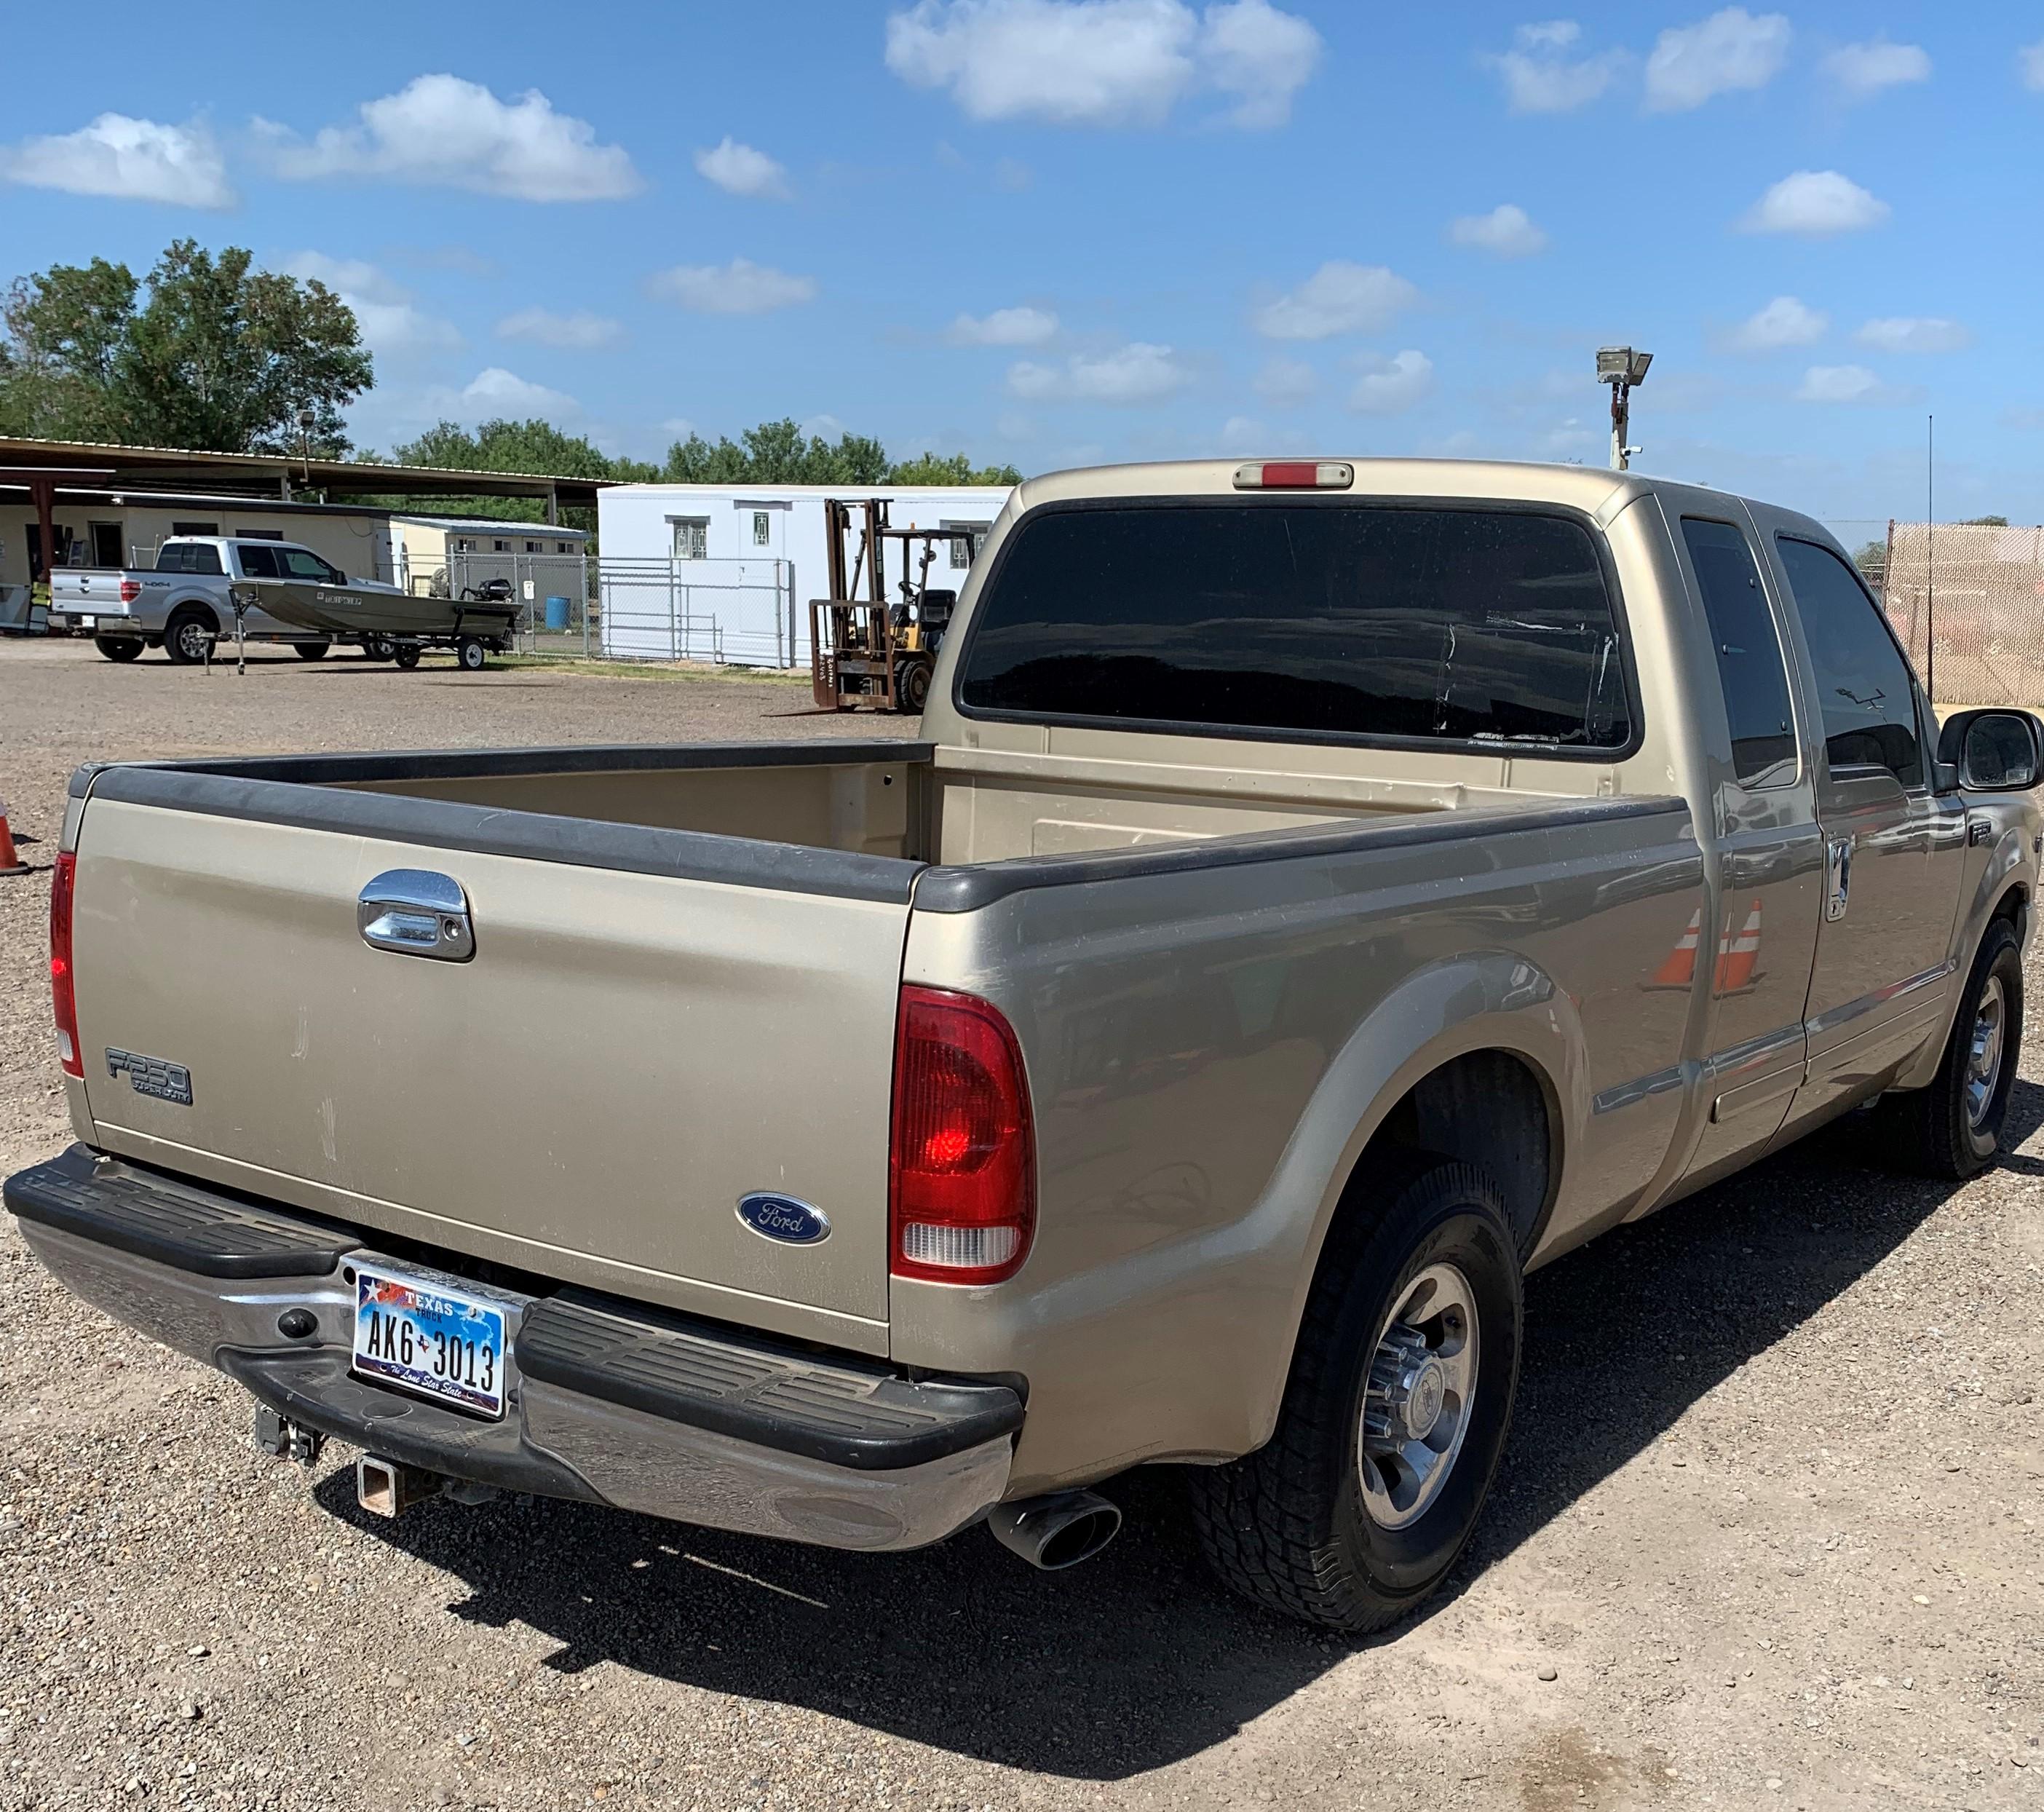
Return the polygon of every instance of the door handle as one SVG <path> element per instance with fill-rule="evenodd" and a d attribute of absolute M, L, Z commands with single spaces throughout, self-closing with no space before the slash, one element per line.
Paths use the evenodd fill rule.
<path fill-rule="evenodd" d="M 1847 837 L 1831 840 L 1827 844 L 1826 918 L 1830 921 L 1841 920 L 1846 914 L 1848 905 L 1853 839 Z"/>
<path fill-rule="evenodd" d="M 402 869 L 385 871 L 367 884 L 358 896 L 358 928 L 363 941 L 375 948 L 446 961 L 461 962 L 471 959 L 475 952 L 472 922 L 464 890 L 450 877 L 436 871 Z"/>

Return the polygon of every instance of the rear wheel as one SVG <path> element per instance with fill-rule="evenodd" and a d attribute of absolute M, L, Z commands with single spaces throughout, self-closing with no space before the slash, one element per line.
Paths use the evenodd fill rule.
<path fill-rule="evenodd" d="M 301 660 L 309 661 L 321 660 L 329 653 L 332 644 L 329 642 L 298 642 L 293 644 L 294 651 Z"/>
<path fill-rule="evenodd" d="M 932 665 L 926 659 L 913 659 L 901 664 L 897 674 L 897 709 L 905 714 L 920 714 L 926 705 L 931 686 Z"/>
<path fill-rule="evenodd" d="M 101 636 L 94 638 L 95 648 L 106 658 L 117 663 L 126 663 L 137 659 L 144 651 L 144 643 L 138 638 L 122 637 L 119 637 Z"/>
<path fill-rule="evenodd" d="M 472 636 L 463 636 L 458 639 L 455 652 L 458 665 L 465 672 L 479 672 L 485 668 L 487 651 L 482 639 Z"/>
<path fill-rule="evenodd" d="M 192 664 L 204 661 L 217 635 L 217 625 L 210 613 L 194 606 L 175 613 L 166 628 L 163 645 L 169 659 L 177 664 Z"/>
<path fill-rule="evenodd" d="M 1336 1218 L 1309 1297 L 1275 1432 L 1264 1448 L 1227 1465 L 1189 1471 L 1196 1522 L 1208 1560 L 1231 1588 L 1270 1609 L 1350 1635 L 1378 1630 L 1409 1613 L 1448 1572 L 1473 1529 L 1503 1449 L 1517 1379 L 1522 1314 L 1520 1268 L 1501 1191 L 1485 1173 L 1466 1164 L 1421 1156 L 1374 1169 Z"/>
<path fill-rule="evenodd" d="M 394 643 L 390 656 L 399 668 L 408 671 L 417 667 L 421 659 L 421 649 L 417 643 Z"/>
<path fill-rule="evenodd" d="M 2023 980 L 2019 939 L 2008 919 L 1991 921 L 1968 978 L 1937 1074 L 1927 1087 L 1886 1096 L 1877 1106 L 1892 1159 L 1900 1168 L 1950 1180 L 1964 1179 L 1987 1168 L 1998 1152 L 2019 1057 L 2023 1028 Z"/>
<path fill-rule="evenodd" d="M 364 637 L 361 644 L 366 658 L 374 660 L 388 660 L 395 658 L 398 646 L 394 638 L 386 634 L 372 633 Z"/>

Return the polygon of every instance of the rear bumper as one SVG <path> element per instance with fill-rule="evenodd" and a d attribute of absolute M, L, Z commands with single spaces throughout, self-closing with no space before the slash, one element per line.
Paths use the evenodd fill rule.
<path fill-rule="evenodd" d="M 350 1261 L 380 1257 L 356 1233 L 96 1155 L 81 1145 L 6 1181 L 4 1196 L 33 1252 L 71 1290 L 125 1323 L 226 1373 L 281 1414 L 388 1459 L 505 1489 L 594 1502 L 704 1525 L 855 1549 L 900 1549 L 925 1545 L 973 1522 L 1005 1495 L 1023 1405 L 1013 1389 L 981 1381 L 906 1380 L 872 1361 L 838 1356 L 572 1291 L 510 1295 L 504 1418 L 489 1422 L 368 1382 L 350 1371 L 355 1312 Z M 295 1340 L 279 1332 L 279 1318 L 298 1307 L 312 1311 L 314 1331 Z M 459 1262 L 434 1256 L 432 1265 L 459 1280 Z M 417 1258 L 384 1256 L 382 1263 L 419 1270 Z"/>

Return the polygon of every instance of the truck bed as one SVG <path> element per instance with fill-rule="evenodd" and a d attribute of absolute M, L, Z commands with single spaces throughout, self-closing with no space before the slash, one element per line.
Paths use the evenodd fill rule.
<path fill-rule="evenodd" d="M 1460 839 L 1504 821 L 1549 826 L 1640 809 L 1636 802 L 1477 795 L 1373 783 L 1324 801 L 1229 775 L 1180 794 L 1038 762 L 1033 771 L 913 741 L 832 741 L 315 756 L 109 766 L 78 775 L 77 975 L 91 1143 L 127 1158 L 517 1270 L 860 1352 L 888 1352 L 887 1135 L 896 1011 L 912 915 L 969 914 L 1018 891 L 1294 859 Z M 474 919 L 470 959 L 432 962 L 364 942 L 357 899 L 377 877 L 421 870 L 456 886 Z M 825 1206 L 832 1234 L 812 1251 L 765 1241 L 732 1214 L 735 1202 L 767 1190 Z M 97 1052 L 141 1053 L 189 1072 L 188 1102 L 144 1092 Z"/>

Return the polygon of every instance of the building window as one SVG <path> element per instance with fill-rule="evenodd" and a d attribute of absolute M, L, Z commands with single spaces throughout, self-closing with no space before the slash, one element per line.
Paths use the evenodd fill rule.
<path fill-rule="evenodd" d="M 673 518 L 673 557 L 678 560 L 702 560 L 707 559 L 707 534 L 709 525 L 707 518 Z"/>
<path fill-rule="evenodd" d="M 463 554 L 472 552 L 474 549 L 472 539 L 467 537 L 458 537 L 453 544 L 455 552 Z"/>
<path fill-rule="evenodd" d="M 509 542 L 503 539 L 498 539 L 494 541 L 494 551 L 500 552 L 509 551 Z"/>
<path fill-rule="evenodd" d="M 536 541 L 528 541 L 525 543 L 524 550 L 527 554 L 538 554 L 543 552 L 543 544 Z"/>
<path fill-rule="evenodd" d="M 770 541 L 770 520 L 769 513 L 764 510 L 755 510 L 752 516 L 752 543 L 758 547 L 767 547 Z"/>
<path fill-rule="evenodd" d="M 220 533 L 217 521 L 178 521 L 174 520 L 171 525 L 171 535 L 177 537 L 194 536 L 215 537 Z"/>
<path fill-rule="evenodd" d="M 950 567 L 955 570 L 963 571 L 970 568 L 982 548 L 990 527 L 987 522 L 947 521 L 940 525 L 948 529 L 971 531 L 970 539 L 955 539 L 950 544 Z"/>
<path fill-rule="evenodd" d="M 276 541 L 280 541 L 284 539 L 284 533 L 282 529 L 244 529 L 236 530 L 236 537 L 244 539 Z"/>
<path fill-rule="evenodd" d="M 572 552 L 571 544 L 564 541 L 556 543 L 556 551 L 559 554 L 566 555 Z"/>

